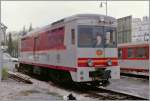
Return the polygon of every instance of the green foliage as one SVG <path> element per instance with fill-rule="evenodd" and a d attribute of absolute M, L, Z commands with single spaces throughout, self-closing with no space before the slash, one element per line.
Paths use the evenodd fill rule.
<path fill-rule="evenodd" d="M 2 68 L 2 79 L 4 80 L 8 79 L 8 68 L 4 67 L 6 68 Z"/>
<path fill-rule="evenodd" d="M 18 31 L 15 31 L 9 32 L 7 37 L 6 38 L 6 46 L 8 46 L 7 52 L 12 56 L 17 58 L 19 53 L 18 47 L 19 41 L 19 37 L 20 35 L 24 35 L 28 32 L 33 30 L 34 28 L 32 26 L 32 22 L 29 27 L 29 31 L 28 29 L 27 31 L 24 25 L 22 31 L 16 32 Z"/>
<path fill-rule="evenodd" d="M 9 33 L 8 42 L 8 52 L 11 56 L 12 55 L 13 47 L 12 37 L 11 33 Z"/>
<path fill-rule="evenodd" d="M 33 30 L 32 25 L 33 24 L 30 24 L 29 31 L 29 32 Z"/>
<path fill-rule="evenodd" d="M 18 57 L 18 43 L 19 39 L 18 38 L 14 38 L 14 40 L 12 36 L 14 34 L 9 33 L 8 38 L 7 42 L 6 40 L 6 44 L 8 47 L 7 51 L 11 56 L 16 57 Z M 18 34 L 18 33 L 17 32 L 17 34 Z"/>
<path fill-rule="evenodd" d="M 13 45 L 13 49 L 12 56 L 14 57 L 18 57 L 18 39 L 16 39 L 12 41 Z"/>

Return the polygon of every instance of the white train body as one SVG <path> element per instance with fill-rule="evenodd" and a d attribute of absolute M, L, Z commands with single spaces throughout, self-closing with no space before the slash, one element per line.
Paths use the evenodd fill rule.
<path fill-rule="evenodd" d="M 149 74 L 149 69 L 150 61 L 149 57 L 150 55 L 150 51 L 149 46 L 150 48 L 150 43 L 148 42 L 137 42 L 135 43 L 130 43 L 122 44 L 118 45 L 119 62 L 120 67 L 122 72 L 125 72 L 137 74 L 146 75 L 148 76 Z"/>
<path fill-rule="evenodd" d="M 95 78 L 97 77 L 90 77 L 90 72 L 99 70 L 100 69 L 110 70 L 111 72 L 111 79 L 119 79 L 120 77 L 120 69 L 118 65 L 116 38 L 116 21 L 114 18 L 106 16 L 93 14 L 79 14 L 81 15 L 77 15 L 60 20 L 40 29 L 30 32 L 21 39 L 20 52 L 20 56 L 19 60 L 20 64 L 28 64 L 32 65 L 36 67 L 46 67 L 46 68 L 64 71 L 70 72 L 72 80 L 76 82 L 86 82 L 93 81 L 93 78 L 97 79 Z M 101 33 L 100 40 L 102 46 L 91 46 L 93 45 L 92 40 L 90 36 L 92 36 L 96 33 L 100 33 L 98 32 L 103 32 L 105 33 Z M 109 45 L 104 45 L 104 40 L 106 39 L 105 30 L 110 35 L 106 36 L 108 37 L 108 42 L 107 43 L 109 44 L 109 41 L 113 41 L 113 44 L 109 46 Z M 112 40 L 107 36 L 111 36 Z M 85 34 L 80 34 L 83 32 Z M 88 64 L 90 64 L 91 63 L 90 67 Z M 110 64 L 107 63 L 109 62 Z"/>

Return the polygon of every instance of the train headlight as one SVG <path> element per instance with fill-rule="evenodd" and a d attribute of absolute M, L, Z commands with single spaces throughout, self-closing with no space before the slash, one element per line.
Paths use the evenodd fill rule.
<path fill-rule="evenodd" d="M 88 58 L 87 64 L 88 62 L 88 66 L 92 67 L 93 65 L 93 60 L 89 59 Z"/>
<path fill-rule="evenodd" d="M 108 60 L 107 63 L 109 66 L 112 65 L 112 61 L 110 60 Z"/>

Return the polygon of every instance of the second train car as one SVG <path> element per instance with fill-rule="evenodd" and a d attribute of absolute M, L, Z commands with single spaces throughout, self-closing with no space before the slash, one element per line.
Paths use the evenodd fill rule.
<path fill-rule="evenodd" d="M 149 70 L 150 58 L 149 60 L 150 56 L 150 51 L 149 46 L 150 48 L 150 43 L 148 42 L 133 42 L 135 43 L 131 43 L 119 44 L 118 47 L 118 52 L 119 62 L 120 68 L 122 73 L 127 73 L 131 74 L 142 75 L 149 76 Z"/>

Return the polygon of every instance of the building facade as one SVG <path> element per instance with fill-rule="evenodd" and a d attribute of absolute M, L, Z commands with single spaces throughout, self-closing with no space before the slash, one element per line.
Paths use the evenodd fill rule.
<path fill-rule="evenodd" d="M 118 39 L 118 43 L 124 43 L 131 42 L 131 38 L 132 34 L 131 36 L 132 32 L 132 16 L 126 16 L 128 17 L 119 18 L 117 21 L 117 31 Z"/>
<path fill-rule="evenodd" d="M 144 17 L 143 18 L 143 19 L 138 18 L 134 18 L 132 22 L 132 42 L 145 41 L 150 41 L 150 28 L 149 24 L 150 26 L 150 21 L 148 17 L 146 16 Z"/>
<path fill-rule="evenodd" d="M 117 28 L 118 42 L 119 44 L 122 43 L 136 42 L 139 41 L 150 41 L 150 21 L 148 17 L 146 16 L 142 18 L 144 19 L 136 18 L 132 18 L 132 16 L 125 16 L 127 17 L 119 18 L 117 21 L 118 24 Z"/>

